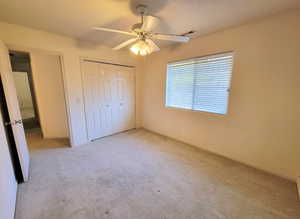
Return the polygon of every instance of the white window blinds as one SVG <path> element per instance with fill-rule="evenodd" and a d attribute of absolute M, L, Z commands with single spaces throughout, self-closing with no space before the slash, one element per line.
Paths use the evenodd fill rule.
<path fill-rule="evenodd" d="M 194 110 L 223 114 L 227 114 L 227 107 L 230 83 L 233 61 L 233 53 L 224 53 L 222 54 L 197 58 L 167 64 L 167 75 L 166 98 L 166 106 Z"/>

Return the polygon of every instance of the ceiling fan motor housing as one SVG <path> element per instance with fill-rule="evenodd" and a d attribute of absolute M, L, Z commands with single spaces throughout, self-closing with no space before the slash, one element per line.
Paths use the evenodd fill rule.
<path fill-rule="evenodd" d="M 148 14 L 148 9 L 146 5 L 138 5 L 136 8 L 137 12 L 141 15 L 143 16 Z"/>
<path fill-rule="evenodd" d="M 142 33 L 143 31 L 142 27 L 143 25 L 143 16 L 146 16 L 148 13 L 148 9 L 146 5 L 138 5 L 136 8 L 137 12 L 140 14 L 142 19 L 140 23 L 137 23 L 132 26 L 132 30 L 137 33 Z"/>

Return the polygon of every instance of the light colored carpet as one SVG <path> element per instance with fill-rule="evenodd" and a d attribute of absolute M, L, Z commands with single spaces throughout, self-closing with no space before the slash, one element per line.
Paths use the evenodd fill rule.
<path fill-rule="evenodd" d="M 30 183 L 22 184 L 19 188 L 16 219 L 140 219 L 207 219 L 222 218 L 239 219 L 300 218 L 300 205 L 297 198 L 296 184 L 290 182 L 200 150 L 190 146 L 144 130 L 133 130 L 128 132 L 104 138 L 84 146 L 76 148 L 67 148 L 64 141 L 53 140 L 43 140 L 36 134 L 30 135 L 29 141 L 32 148 L 31 155 L 32 161 Z"/>

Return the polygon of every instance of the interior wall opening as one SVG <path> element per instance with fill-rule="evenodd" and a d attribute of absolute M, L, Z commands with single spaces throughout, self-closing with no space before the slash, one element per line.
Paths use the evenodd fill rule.
<path fill-rule="evenodd" d="M 43 149 L 40 147 L 56 147 L 52 143 L 54 142 L 47 144 L 47 139 L 55 139 L 59 141 L 63 141 L 65 146 L 69 146 L 69 131 L 66 106 L 62 72 L 62 65 L 60 55 L 45 51 L 37 50 L 20 51 L 14 50 L 10 50 L 9 53 L 17 95 L 27 141 L 30 150 Z"/>
<path fill-rule="evenodd" d="M 38 129 L 40 128 L 40 123 L 36 100 L 34 91 L 32 73 L 29 53 L 14 51 L 9 52 L 11 63 L 17 94 L 19 104 L 24 128 L 25 130 Z"/>

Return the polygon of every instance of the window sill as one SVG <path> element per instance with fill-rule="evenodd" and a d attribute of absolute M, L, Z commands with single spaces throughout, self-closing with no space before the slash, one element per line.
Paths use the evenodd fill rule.
<path fill-rule="evenodd" d="M 164 108 L 176 111 L 188 112 L 199 113 L 211 115 L 215 115 L 224 116 L 228 115 L 228 112 L 224 113 L 211 112 L 207 111 L 196 110 L 190 109 L 181 108 L 177 107 L 169 106 L 164 105 Z"/>

